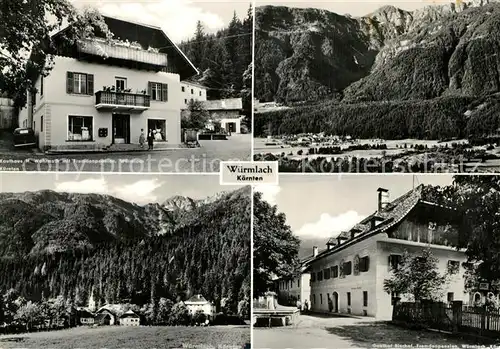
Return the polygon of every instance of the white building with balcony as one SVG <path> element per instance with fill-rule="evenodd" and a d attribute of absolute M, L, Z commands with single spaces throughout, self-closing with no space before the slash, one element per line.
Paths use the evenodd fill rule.
<path fill-rule="evenodd" d="M 105 21 L 114 36 L 114 40 L 96 39 L 77 42 L 71 47 L 62 44 L 61 37 L 66 29 L 56 34 L 53 38 L 56 44 L 54 66 L 47 77 L 39 77 L 34 85 L 38 93 L 28 96 L 28 106 L 19 112 L 19 125 L 27 125 L 32 127 L 38 137 L 40 149 L 96 149 L 110 146 L 114 144 L 138 144 L 142 129 L 146 135 L 149 129 L 153 131 L 155 142 L 162 142 L 170 144 L 180 144 L 180 125 L 183 96 L 181 92 L 181 81 L 197 74 L 197 70 L 185 55 L 159 27 L 136 23 L 130 21 L 104 16 Z"/>

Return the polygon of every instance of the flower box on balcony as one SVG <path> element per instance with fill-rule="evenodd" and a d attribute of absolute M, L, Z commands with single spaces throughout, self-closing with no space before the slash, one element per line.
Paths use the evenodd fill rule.
<path fill-rule="evenodd" d="M 167 54 L 143 49 L 143 48 L 133 44 L 123 42 L 100 40 L 102 39 L 86 39 L 78 42 L 77 45 L 79 52 L 90 55 L 123 60 L 131 61 L 148 64 L 160 67 L 166 67 L 168 64 Z"/>
<path fill-rule="evenodd" d="M 99 91 L 95 94 L 96 98 L 96 109 L 112 109 L 118 111 L 131 111 L 140 112 L 149 109 L 150 105 L 150 96 L 145 94 L 126 93 L 122 92 Z"/>

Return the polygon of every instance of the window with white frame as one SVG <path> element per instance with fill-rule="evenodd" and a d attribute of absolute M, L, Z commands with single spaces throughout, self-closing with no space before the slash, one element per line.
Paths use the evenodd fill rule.
<path fill-rule="evenodd" d="M 93 116 L 74 116 L 70 115 L 68 118 L 68 141 L 92 141 L 93 135 Z"/>
<path fill-rule="evenodd" d="M 92 74 L 88 74 L 75 72 L 67 72 L 67 93 L 72 94 L 93 95 L 94 85 L 94 77 Z"/>
<path fill-rule="evenodd" d="M 151 98 L 154 100 L 161 100 L 161 84 L 155 83 L 153 83 L 152 86 L 152 90 Z"/>
<path fill-rule="evenodd" d="M 127 88 L 127 79 L 125 78 L 120 77 L 116 77 L 115 82 L 116 80 L 116 91 L 118 92 L 122 92 L 126 90 Z"/>
<path fill-rule="evenodd" d="M 82 74 L 75 74 L 74 77 L 74 92 L 76 93 L 85 94 L 86 92 L 86 85 L 87 79 L 86 75 Z"/>

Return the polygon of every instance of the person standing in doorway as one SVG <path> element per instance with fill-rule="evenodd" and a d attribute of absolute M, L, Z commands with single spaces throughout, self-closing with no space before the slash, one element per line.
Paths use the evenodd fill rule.
<path fill-rule="evenodd" d="M 140 148 L 143 148 L 145 143 L 145 140 L 144 129 L 141 129 L 141 133 L 139 139 Z"/>
<path fill-rule="evenodd" d="M 329 311 L 332 312 L 334 307 L 333 306 L 333 302 L 329 295 L 328 296 L 328 303 Z"/>
<path fill-rule="evenodd" d="M 153 150 L 154 141 L 154 137 L 152 129 L 149 129 L 147 140 L 148 140 L 148 150 Z"/>

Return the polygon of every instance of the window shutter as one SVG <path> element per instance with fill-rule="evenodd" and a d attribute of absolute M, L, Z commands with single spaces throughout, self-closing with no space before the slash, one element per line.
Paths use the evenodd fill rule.
<path fill-rule="evenodd" d="M 162 101 L 167 102 L 168 100 L 168 84 L 162 84 Z"/>
<path fill-rule="evenodd" d="M 152 96 L 152 82 L 148 82 L 148 94 L 151 98 Z"/>
<path fill-rule="evenodd" d="M 70 94 L 74 92 L 73 87 L 74 74 L 71 72 L 67 72 L 67 93 Z"/>
<path fill-rule="evenodd" d="M 87 94 L 89 95 L 93 95 L 94 93 L 94 75 L 92 74 L 88 74 L 87 77 Z"/>

